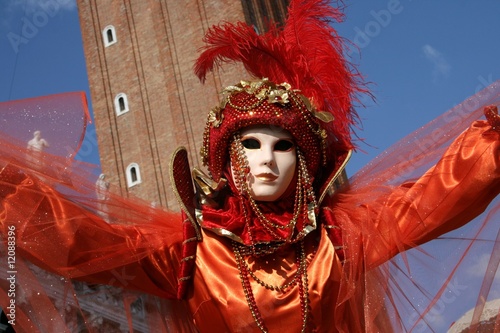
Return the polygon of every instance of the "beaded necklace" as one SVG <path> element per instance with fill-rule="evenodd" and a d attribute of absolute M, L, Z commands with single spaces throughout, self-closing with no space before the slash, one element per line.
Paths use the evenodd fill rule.
<path fill-rule="evenodd" d="M 250 269 L 246 261 L 243 257 L 242 252 L 245 252 L 245 246 L 233 241 L 232 244 L 240 279 L 248 306 L 255 321 L 262 333 L 269 333 L 265 325 L 264 320 L 258 308 L 250 283 L 250 277 L 254 279 L 260 285 L 268 289 L 278 292 L 287 292 L 292 285 L 297 285 L 299 289 L 299 298 L 300 302 L 302 326 L 301 331 L 302 333 L 306 332 L 310 315 L 310 303 L 308 289 L 307 265 L 303 239 L 298 244 L 294 244 L 296 255 L 296 263 L 297 269 L 291 281 L 279 286 L 275 286 L 267 283 L 257 277 Z"/>
<path fill-rule="evenodd" d="M 303 236 L 303 230 L 295 233 L 296 224 L 301 216 L 307 222 L 309 211 L 317 211 L 317 203 L 304 158 L 301 152 L 297 149 L 298 168 L 293 213 L 292 217 L 288 223 L 284 225 L 277 224 L 271 221 L 266 217 L 252 197 L 246 179 L 249 169 L 247 158 L 238 131 L 233 136 L 230 148 L 230 155 L 234 176 L 235 185 L 239 191 L 240 199 L 250 201 L 250 207 L 263 227 L 278 241 L 277 245 L 267 249 L 264 253 L 268 254 L 274 252 L 283 245 L 292 243 L 296 253 L 296 271 L 291 280 L 280 285 L 272 285 L 259 278 L 250 268 L 243 255 L 259 257 L 262 253 L 253 239 L 253 232 L 248 213 L 243 204 L 242 207 L 251 245 L 245 246 L 233 240 L 232 244 L 240 279 L 248 306 L 254 320 L 261 331 L 267 333 L 268 331 L 257 305 L 250 283 L 250 277 L 264 288 L 277 292 L 285 293 L 294 285 L 298 285 L 301 312 L 302 326 L 301 332 L 306 332 L 310 314 L 310 305 L 308 287 L 307 267 Z M 276 233 L 276 229 L 281 230 L 290 229 L 289 237 L 284 238 Z"/>
<path fill-rule="evenodd" d="M 263 227 L 274 237 L 276 241 L 282 241 L 287 243 L 291 243 L 300 239 L 304 235 L 300 231 L 296 234 L 293 232 L 300 217 L 305 221 L 309 220 L 308 216 L 310 211 L 317 212 L 317 202 L 308 172 L 304 157 L 298 148 L 297 150 L 298 168 L 293 213 L 291 220 L 285 225 L 276 224 L 267 218 L 261 210 L 256 202 L 252 197 L 246 180 L 246 176 L 249 172 L 248 163 L 240 137 L 238 132 L 233 135 L 233 140 L 230 147 L 230 152 L 232 167 L 234 171 L 234 179 L 235 185 L 239 190 L 239 194 L 242 200 L 248 200 L 250 207 Z M 244 206 L 242 204 L 243 213 L 245 217 L 250 239 L 253 238 L 249 219 L 249 215 Z M 290 230 L 289 236 L 285 239 L 274 231 L 277 229 L 282 230 L 286 229 Z M 304 221 L 304 229 L 306 223 Z"/>

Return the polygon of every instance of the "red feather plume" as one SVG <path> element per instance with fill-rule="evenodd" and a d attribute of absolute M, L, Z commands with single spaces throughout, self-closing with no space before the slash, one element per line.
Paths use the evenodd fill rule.
<path fill-rule="evenodd" d="M 357 100 L 358 93 L 366 93 L 360 74 L 343 56 L 345 47 L 344 41 L 330 24 L 343 21 L 343 13 L 329 5 L 329 0 L 292 0 L 288 9 L 288 17 L 283 28 L 273 23 L 267 32 L 259 35 L 253 27 L 241 22 L 235 24 L 227 23 L 212 27 L 207 33 L 204 39 L 205 45 L 195 65 L 195 73 L 203 82 L 208 72 L 226 62 L 241 62 L 252 75 L 258 78 L 267 78 L 276 83 L 288 82 L 294 89 L 298 89 L 308 98 L 318 110 L 330 112 L 336 119 L 327 125 L 341 145 L 347 148 L 352 148 L 351 135 L 351 127 L 359 120 L 353 108 L 353 100 Z"/>

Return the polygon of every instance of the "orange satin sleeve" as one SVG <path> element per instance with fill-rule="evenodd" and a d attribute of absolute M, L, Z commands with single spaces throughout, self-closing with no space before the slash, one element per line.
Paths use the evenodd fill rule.
<path fill-rule="evenodd" d="M 418 150 L 408 151 L 402 149 L 410 147 L 422 148 L 416 144 L 404 141 L 389 152 L 391 159 L 386 156 L 372 164 L 356 178 L 350 180 L 349 187 L 329 198 L 324 205 L 326 213 L 331 214 L 331 219 L 341 227 L 345 258 L 337 305 L 336 316 L 344 316 L 344 309 L 348 310 L 366 331 L 385 331 L 395 323 L 390 317 L 385 318 L 383 313 L 394 311 L 400 323 L 406 323 L 408 318 L 399 317 L 398 303 L 390 304 L 401 291 L 392 289 L 397 275 L 391 269 L 406 271 L 408 267 L 420 266 L 410 263 L 405 251 L 436 238 L 447 232 L 461 227 L 483 212 L 500 190 L 498 163 L 499 135 L 486 121 L 476 121 L 444 149 L 436 163 L 426 157 L 435 155 L 435 151 Z M 424 160 L 433 166 L 415 180 L 402 182 L 397 180 L 410 179 L 406 175 L 420 173 L 421 164 L 415 163 L 414 153 L 425 155 Z M 430 308 L 442 294 L 425 293 L 425 305 Z M 402 252 L 402 259 L 406 267 L 402 268 L 390 259 Z M 409 298 L 407 306 L 415 312 L 423 311 Z M 404 282 L 415 286 L 416 290 L 425 290 L 422 285 L 414 285 L 410 274 Z M 337 322 L 346 331 L 350 331 L 345 322 Z M 457 263 L 443 263 L 447 268 L 456 267 Z M 448 135 L 442 134 L 439 142 L 447 141 Z M 406 331 L 396 324 L 393 331 Z M 408 164 L 402 157 L 409 157 L 412 164 Z M 422 137 L 411 135 L 404 140 Z M 451 275 L 444 275 L 439 278 L 449 279 Z M 416 168 L 407 173 L 404 168 Z M 464 237 L 475 238 L 466 232 Z"/>
<path fill-rule="evenodd" d="M 438 163 L 414 183 L 406 183 L 395 189 L 386 197 L 379 198 L 377 203 L 365 205 L 365 213 L 372 223 L 363 234 L 367 268 L 374 267 L 387 260 L 399 252 L 431 240 L 447 232 L 460 227 L 470 221 L 482 212 L 500 191 L 499 170 L 499 158 L 498 153 L 500 148 L 499 133 L 493 130 L 486 121 L 476 121 L 452 143 Z"/>
<path fill-rule="evenodd" d="M 106 204 L 108 208 L 105 215 L 94 209 L 98 202 L 88 199 L 84 202 L 79 198 L 69 195 L 63 195 L 34 176 L 28 175 L 7 164 L 0 173 L 1 193 L 0 217 L 2 232 L 6 233 L 8 227 L 15 227 L 17 256 L 32 262 L 45 269 L 67 278 L 76 279 L 91 283 L 106 284 L 156 295 L 167 298 L 175 298 L 177 290 L 177 274 L 182 236 L 180 214 L 160 210 L 118 198 L 111 198 Z"/>

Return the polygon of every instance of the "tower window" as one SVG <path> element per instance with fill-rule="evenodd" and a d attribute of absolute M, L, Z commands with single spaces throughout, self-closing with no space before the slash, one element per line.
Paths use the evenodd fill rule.
<path fill-rule="evenodd" d="M 114 26 L 110 25 L 109 25 L 104 28 L 103 32 L 104 46 L 107 47 L 117 42 L 116 34 Z"/>
<path fill-rule="evenodd" d="M 123 114 L 129 111 L 129 109 L 127 95 L 123 93 L 120 93 L 115 96 L 114 103 L 116 113 L 118 116 Z"/>
<path fill-rule="evenodd" d="M 126 172 L 127 184 L 128 187 L 131 187 L 141 183 L 141 178 L 139 166 L 137 163 L 131 163 L 127 168 Z"/>

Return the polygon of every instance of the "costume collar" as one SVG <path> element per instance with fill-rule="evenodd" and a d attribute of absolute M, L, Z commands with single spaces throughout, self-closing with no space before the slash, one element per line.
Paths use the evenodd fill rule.
<path fill-rule="evenodd" d="M 207 205 L 203 206 L 196 210 L 196 218 L 201 227 L 217 234 L 231 239 L 241 244 L 248 246 L 262 244 L 268 244 L 276 242 L 293 243 L 302 239 L 312 231 L 316 229 L 316 216 L 313 205 L 308 205 L 307 214 L 301 214 L 294 225 L 290 224 L 292 217 L 293 205 L 291 208 L 288 200 L 283 200 L 277 203 L 259 203 L 259 206 L 267 221 L 263 221 L 255 215 L 250 207 L 249 201 L 244 198 L 228 195 L 222 208 L 213 208 Z"/>

